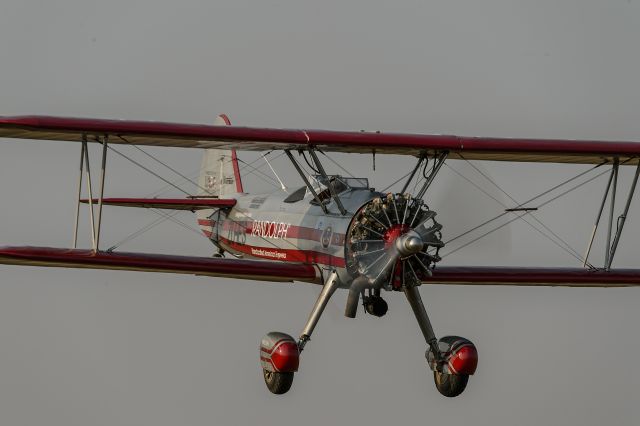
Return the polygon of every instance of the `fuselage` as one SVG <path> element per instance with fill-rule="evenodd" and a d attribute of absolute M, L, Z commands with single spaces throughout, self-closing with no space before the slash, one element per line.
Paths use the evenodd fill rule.
<path fill-rule="evenodd" d="M 219 247 L 239 257 L 284 262 L 292 262 L 313 264 L 324 270 L 336 270 L 345 285 L 352 280 L 345 267 L 345 237 L 354 215 L 363 205 L 382 194 L 368 188 L 350 188 L 340 193 L 340 199 L 348 214 L 342 215 L 333 199 L 328 198 L 324 201 L 328 212 L 326 214 L 308 191 L 301 197 L 291 196 L 295 191 L 278 191 L 268 194 L 228 194 L 237 200 L 237 204 L 228 212 L 220 210 L 200 213 L 198 222 L 206 236 Z"/>

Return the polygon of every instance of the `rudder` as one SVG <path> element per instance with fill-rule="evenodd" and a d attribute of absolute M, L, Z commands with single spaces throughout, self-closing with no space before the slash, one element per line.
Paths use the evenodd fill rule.
<path fill-rule="evenodd" d="M 210 196 L 222 198 L 227 195 L 244 192 L 238 164 L 238 160 L 235 150 L 206 149 L 203 158 L 199 178 L 200 196 Z M 231 125 L 230 121 L 226 115 L 220 114 L 214 122 L 214 125 Z"/>

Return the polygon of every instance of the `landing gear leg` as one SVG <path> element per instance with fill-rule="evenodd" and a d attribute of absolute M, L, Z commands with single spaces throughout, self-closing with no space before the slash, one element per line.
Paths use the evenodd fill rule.
<path fill-rule="evenodd" d="M 420 328 L 427 343 L 435 355 L 437 360 L 441 360 L 442 356 L 438 347 L 438 343 L 430 321 L 420 295 L 417 287 L 413 286 L 411 287 L 405 287 L 404 292 L 418 322 Z"/>
<path fill-rule="evenodd" d="M 277 332 L 271 332 L 263 337 L 260 350 L 261 361 L 265 383 L 270 391 L 275 394 L 283 394 L 289 391 L 293 381 L 294 373 L 298 370 L 299 362 L 299 356 L 308 341 L 330 298 L 339 285 L 339 280 L 335 270 L 329 276 L 325 283 L 297 342 L 289 335 Z"/>
<path fill-rule="evenodd" d="M 406 297 L 410 304 L 426 341 L 430 348 L 427 352 L 427 359 L 434 373 L 434 380 L 436 387 L 441 394 L 447 397 L 454 397 L 459 395 L 465 390 L 469 375 L 474 373 L 477 365 L 477 351 L 472 343 L 466 339 L 455 336 L 445 336 L 439 342 L 435 335 L 417 287 L 409 287 L 404 290 Z"/>
<path fill-rule="evenodd" d="M 334 271 L 329 276 L 326 281 L 320 294 L 317 299 L 308 319 L 299 338 L 298 342 L 299 350 L 302 351 L 309 340 L 329 300 L 339 285 L 339 280 L 336 272 Z"/>

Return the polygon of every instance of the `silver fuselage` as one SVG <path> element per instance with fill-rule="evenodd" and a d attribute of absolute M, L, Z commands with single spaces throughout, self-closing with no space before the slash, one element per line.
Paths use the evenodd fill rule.
<path fill-rule="evenodd" d="M 296 202 L 285 202 L 292 192 L 277 191 L 273 193 L 256 195 L 248 194 L 228 194 L 238 202 L 230 211 L 212 211 L 200 215 L 199 224 L 206 236 L 217 245 L 230 253 L 240 257 L 285 262 L 292 262 L 313 264 L 322 270 L 325 276 L 334 269 L 338 273 L 342 286 L 347 287 L 352 279 L 345 267 L 345 236 L 355 213 L 364 205 L 381 194 L 369 188 L 353 188 L 341 193 L 339 197 L 348 214 L 342 215 L 332 198 L 326 205 L 329 214 L 324 213 L 311 194 Z"/>

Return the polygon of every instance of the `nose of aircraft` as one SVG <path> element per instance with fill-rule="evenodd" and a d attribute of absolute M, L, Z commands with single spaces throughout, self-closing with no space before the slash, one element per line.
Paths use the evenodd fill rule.
<path fill-rule="evenodd" d="M 417 253 L 421 251 L 424 247 L 424 243 L 421 237 L 415 232 L 411 231 L 405 234 L 398 237 L 396 241 L 396 246 L 399 252 L 403 256 L 409 256 Z"/>

